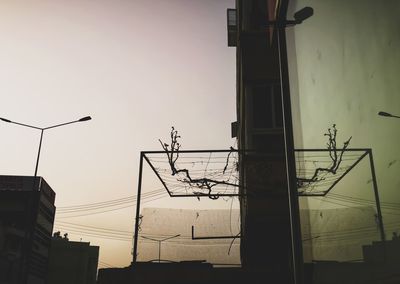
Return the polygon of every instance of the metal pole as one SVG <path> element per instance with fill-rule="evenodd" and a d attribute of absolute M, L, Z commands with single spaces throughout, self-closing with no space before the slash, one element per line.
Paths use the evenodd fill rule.
<path fill-rule="evenodd" d="M 41 129 L 41 133 L 39 146 L 38 151 L 37 159 L 35 168 L 35 172 L 34 174 L 35 180 L 36 180 L 38 168 L 39 161 L 41 149 L 43 135 L 44 129 Z"/>
<path fill-rule="evenodd" d="M 159 242 L 158 240 L 159 246 L 159 254 L 158 261 L 160 264 L 161 254 L 161 241 L 162 243 L 161 239 Z"/>
<path fill-rule="evenodd" d="M 372 178 L 376 204 L 378 217 L 379 226 L 380 230 L 381 239 L 384 243 L 386 241 L 385 232 L 384 228 L 382 215 L 381 211 L 380 202 L 379 196 L 377 183 L 374 165 L 372 151 L 372 149 L 368 149 L 368 153 L 369 155 L 371 172 Z"/>
<path fill-rule="evenodd" d="M 138 181 L 137 200 L 136 209 L 135 228 L 133 254 L 133 263 L 137 263 L 137 249 L 138 239 L 140 210 L 141 193 L 142 179 L 143 155 L 144 156 L 143 151 L 142 153 L 141 151 L 140 156 L 139 172 Z"/>
<path fill-rule="evenodd" d="M 302 243 L 300 222 L 298 196 L 297 187 L 295 161 L 293 131 L 291 109 L 288 68 L 286 45 L 285 32 L 285 27 L 278 24 L 277 29 L 280 76 L 282 99 L 282 103 L 283 115 L 285 148 L 286 164 L 289 207 L 290 212 L 291 234 L 292 257 L 293 267 L 293 279 L 294 283 L 299 284 L 303 283 L 303 266 Z M 283 21 L 287 18 L 285 16 L 286 10 L 282 16 L 281 14 L 282 19 L 278 19 L 278 22 Z"/>

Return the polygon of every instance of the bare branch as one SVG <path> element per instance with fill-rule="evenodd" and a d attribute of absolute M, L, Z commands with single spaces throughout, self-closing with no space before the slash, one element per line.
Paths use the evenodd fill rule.
<path fill-rule="evenodd" d="M 160 143 L 162 147 L 166 153 L 168 158 L 168 162 L 171 169 L 171 175 L 183 174 L 184 176 L 180 181 L 186 183 L 190 186 L 196 187 L 202 190 L 207 190 L 208 193 L 204 193 L 195 191 L 193 193 L 198 196 L 205 195 L 214 200 L 219 198 L 218 194 L 212 194 L 212 188 L 217 185 L 225 185 L 238 186 L 235 184 L 231 183 L 228 181 L 223 181 L 206 178 L 192 178 L 188 169 L 180 169 L 176 167 L 176 163 L 179 157 L 179 151 L 181 146 L 177 139 L 182 137 L 178 135 L 178 131 L 172 126 L 170 134 L 171 142 L 170 146 L 159 139 Z M 224 174 L 228 166 L 231 153 L 235 150 L 231 146 L 231 150 L 227 157 L 225 166 L 223 170 Z"/>
<path fill-rule="evenodd" d="M 337 171 L 342 161 L 343 155 L 345 151 L 348 147 L 352 138 L 351 137 L 343 143 L 343 148 L 340 150 L 337 149 L 337 140 L 336 142 L 337 132 L 336 126 L 337 125 L 333 124 L 332 129 L 328 127 L 328 132 L 323 135 L 328 137 L 327 148 L 329 151 L 329 155 L 332 161 L 330 167 L 326 168 L 318 167 L 314 172 L 313 176 L 310 178 L 303 178 L 297 177 L 297 183 L 299 189 L 317 181 L 323 180 L 323 178 L 319 178 L 321 172 L 326 172 L 332 174 L 336 174 Z M 339 156 L 337 155 L 339 151 Z"/>

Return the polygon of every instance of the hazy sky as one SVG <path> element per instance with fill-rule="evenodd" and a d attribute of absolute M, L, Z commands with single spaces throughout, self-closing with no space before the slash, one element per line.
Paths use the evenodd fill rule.
<path fill-rule="evenodd" d="M 0 4 L 0 31 L 2 43 L 0 47 L 0 91 L 1 97 L 0 116 L 16 121 L 42 127 L 74 120 L 90 114 L 94 120 L 45 131 L 39 172 L 56 192 L 56 205 L 60 207 L 99 202 L 131 196 L 136 193 L 139 156 L 140 150 L 161 150 L 158 138 L 168 139 L 170 127 L 174 125 L 182 135 L 183 149 L 227 148 L 235 143 L 230 137 L 230 123 L 235 120 L 235 49 L 227 47 L 226 24 L 226 8 L 234 8 L 234 0 L 138 0 L 20 1 L 2 0 Z M 0 174 L 33 176 L 40 131 L 1 122 L 0 127 L 2 140 Z M 71 226 L 57 224 L 63 232 L 69 232 L 71 239 L 87 241 L 100 246 L 100 261 L 117 266 L 129 265 L 131 242 L 101 239 L 72 232 Z M 66 222 L 129 231 L 133 229 L 134 211 L 132 207 L 97 215 L 62 219 Z"/>

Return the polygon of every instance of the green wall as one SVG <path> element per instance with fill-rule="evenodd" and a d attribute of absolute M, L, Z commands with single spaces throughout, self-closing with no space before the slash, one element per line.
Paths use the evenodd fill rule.
<path fill-rule="evenodd" d="M 342 144 L 348 137 L 352 136 L 350 148 L 372 148 L 374 157 L 379 190 L 382 203 L 391 202 L 400 203 L 400 119 L 380 117 L 377 112 L 383 110 L 400 116 L 400 1 L 394 0 L 375 1 L 365 0 L 342 1 L 338 0 L 299 0 L 290 1 L 288 19 L 298 10 L 306 6 L 314 7 L 314 15 L 296 27 L 287 29 L 287 36 L 293 118 L 296 148 L 325 148 L 326 139 L 323 135 L 332 124 L 336 124 L 338 129 L 338 146 Z M 366 165 L 362 170 L 354 171 L 359 177 L 344 178 L 338 187 L 341 193 L 362 198 L 372 198 L 369 170 Z M 392 232 L 400 228 L 400 210 L 383 210 L 384 222 L 392 224 L 386 229 L 389 239 Z M 321 203 L 309 199 L 309 207 L 321 207 Z"/>

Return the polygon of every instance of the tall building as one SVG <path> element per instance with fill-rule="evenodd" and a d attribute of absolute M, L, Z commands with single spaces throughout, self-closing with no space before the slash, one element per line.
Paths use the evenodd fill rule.
<path fill-rule="evenodd" d="M 318 1 L 290 0 L 288 7 L 288 17 L 305 6 L 311 6 L 315 12 L 313 16 L 301 25 L 286 30 L 290 88 L 293 107 L 293 124 L 295 132 L 295 144 L 297 148 L 315 148 L 325 143 L 327 138 L 322 135 L 333 123 L 339 129 L 338 144 L 352 135 L 351 148 L 367 147 L 372 149 L 383 219 L 383 223 L 377 217 L 377 211 L 360 216 L 358 220 L 370 220 L 375 223 L 375 227 L 355 226 L 352 231 L 326 230 L 320 227 L 318 235 L 329 235 L 333 241 L 341 238 L 353 243 L 353 247 L 365 247 L 371 253 L 385 248 L 384 242 L 379 234 L 370 234 L 378 226 L 382 224 L 386 234 L 386 254 L 386 260 L 371 262 L 368 255 L 346 260 L 335 258 L 330 259 L 342 262 L 341 266 L 354 266 L 346 271 L 326 262 L 320 266 L 314 262 L 314 279 L 324 277 L 333 283 L 356 283 L 349 278 L 352 272 L 359 283 L 400 283 L 395 268 L 387 269 L 397 265 L 391 256 L 396 248 L 389 239 L 393 232 L 398 231 L 400 218 L 397 212 L 400 196 L 398 191 L 400 182 L 400 164 L 395 162 L 400 155 L 398 144 L 400 137 L 400 119 L 379 116 L 378 112 L 383 111 L 399 115 L 400 111 L 399 81 L 400 65 L 399 49 L 400 43 L 398 28 L 400 24 L 400 2 L 395 0 L 382 2 L 379 6 L 374 0 L 361 0 L 347 1 L 345 5 L 339 1 L 331 0 Z M 342 199 L 334 200 L 328 196 L 324 199 L 329 201 L 320 205 L 317 200 L 309 198 L 309 207 L 322 208 L 329 202 L 336 202 L 330 206 L 342 211 L 364 205 L 372 200 L 370 176 L 363 175 L 371 170 L 367 167 L 356 167 L 357 175 L 349 175 L 335 187 L 333 193 Z M 321 238 L 315 239 L 314 248 L 325 254 L 330 250 L 344 251 L 334 241 L 323 243 Z M 364 272 L 356 271 L 354 260 L 358 259 L 358 267 L 363 267 Z M 343 222 L 349 223 L 353 221 L 349 218 Z M 390 210 L 388 205 L 397 204 Z M 368 279 L 364 281 L 360 275 Z"/>
<path fill-rule="evenodd" d="M 294 249 L 300 249 L 293 246 L 292 237 L 296 238 L 300 233 L 297 227 L 293 227 L 293 220 L 298 219 L 299 213 L 290 208 L 297 199 L 297 195 L 292 200 L 288 190 L 285 144 L 285 137 L 282 98 L 281 73 L 279 61 L 279 50 L 277 30 L 270 28 L 269 21 L 274 21 L 284 8 L 285 1 L 265 0 L 254 0 L 248 1 L 236 0 L 236 10 L 228 10 L 228 45 L 237 47 L 237 121 L 233 125 L 233 136 L 238 138 L 241 164 L 241 212 L 242 217 L 241 254 L 242 265 L 246 269 L 253 269 L 265 272 L 265 279 L 278 280 L 282 283 L 293 283 L 294 267 L 293 257 Z M 286 136 L 291 130 L 290 128 L 286 130 Z"/>
<path fill-rule="evenodd" d="M 237 122 L 233 123 L 232 134 L 239 140 L 239 149 L 244 151 L 241 157 L 242 219 L 241 257 L 244 268 L 262 267 L 266 270 L 265 279 L 281 283 L 355 283 L 356 279 L 364 283 L 398 283 L 390 257 L 374 263 L 367 263 L 361 247 L 374 256 L 375 250 L 382 256 L 385 240 L 378 228 L 386 221 L 386 237 L 397 231 L 399 217 L 388 204 L 398 204 L 399 164 L 395 165 L 399 150 L 398 143 L 400 135 L 398 117 L 399 113 L 398 76 L 400 65 L 398 27 L 399 1 L 388 1 L 381 5 L 372 0 L 350 2 L 345 5 L 335 0 L 318 1 L 286 0 L 236 0 L 236 9 L 228 10 L 228 45 L 237 48 Z M 345 139 L 352 136 L 351 148 L 373 148 L 376 168 L 383 204 L 383 223 L 380 214 L 378 193 L 371 190 L 372 179 L 369 175 L 375 166 L 371 156 L 371 167 L 362 165 L 336 184 L 333 193 L 317 200 L 313 197 L 297 197 L 294 170 L 294 149 L 326 149 L 326 130 L 336 124 L 339 130 L 338 149 Z M 287 25 L 286 19 L 292 20 L 295 13 L 306 6 L 313 8 L 315 15 L 300 25 Z M 393 113 L 392 119 L 377 116 L 380 111 Z M 304 209 L 301 220 L 303 232 L 300 231 L 299 201 Z M 284 274 L 296 276 L 286 278 Z"/>
<path fill-rule="evenodd" d="M 0 283 L 37 284 L 46 283 L 49 250 L 55 214 L 55 193 L 42 177 L 18 176 L 0 176 Z"/>

